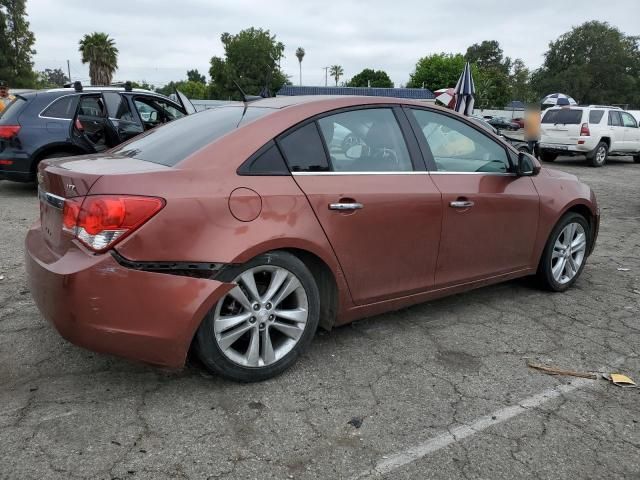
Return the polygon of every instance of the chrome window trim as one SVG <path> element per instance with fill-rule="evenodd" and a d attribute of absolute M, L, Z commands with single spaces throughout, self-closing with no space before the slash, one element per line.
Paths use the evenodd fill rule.
<path fill-rule="evenodd" d="M 45 191 L 38 187 L 38 196 L 40 200 L 46 203 L 55 208 L 62 210 L 64 206 L 65 198 Z"/>
<path fill-rule="evenodd" d="M 516 173 L 509 172 L 505 173 L 499 172 L 460 172 L 438 171 L 407 171 L 399 172 L 391 171 L 387 172 L 371 171 L 363 171 L 361 172 L 292 172 L 292 176 L 311 176 L 354 175 L 480 175 L 503 176 L 517 176 Z"/>
<path fill-rule="evenodd" d="M 45 116 L 41 114 L 45 111 L 52 105 L 56 102 L 64 98 L 76 96 L 76 94 L 70 94 L 66 95 L 63 95 L 54 99 L 40 111 L 38 117 L 43 119 L 47 119 L 60 120 L 72 122 L 72 119 L 63 118 L 59 117 L 55 117 Z"/>

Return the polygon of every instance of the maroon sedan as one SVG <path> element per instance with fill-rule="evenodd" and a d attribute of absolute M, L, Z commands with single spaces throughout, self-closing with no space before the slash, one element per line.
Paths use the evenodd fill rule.
<path fill-rule="evenodd" d="M 174 368 L 182 366 L 191 349 L 211 371 L 242 381 L 266 380 L 288 368 L 310 343 L 319 325 L 327 329 L 353 320 L 518 277 L 536 274 L 543 286 L 554 291 L 564 291 L 577 281 L 598 234 L 599 214 L 593 192 L 573 176 L 546 168 L 479 126 L 452 111 L 406 100 L 362 97 L 284 97 L 209 110 L 157 128 L 105 154 L 44 161 L 39 170 L 40 219 L 26 235 L 28 282 L 39 309 L 66 339 L 89 349 Z"/>

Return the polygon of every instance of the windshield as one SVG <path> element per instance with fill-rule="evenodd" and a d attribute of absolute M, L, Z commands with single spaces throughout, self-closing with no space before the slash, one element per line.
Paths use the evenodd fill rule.
<path fill-rule="evenodd" d="M 542 120 L 541 124 L 577 124 L 581 123 L 581 120 L 583 111 L 578 109 L 559 109 L 555 110 L 548 110 L 545 114 Z"/>
<path fill-rule="evenodd" d="M 268 108 L 249 107 L 245 109 L 241 106 L 226 106 L 187 116 L 152 130 L 145 135 L 113 149 L 114 153 L 150 162 L 173 166 L 193 153 L 233 130 L 274 111 Z"/>

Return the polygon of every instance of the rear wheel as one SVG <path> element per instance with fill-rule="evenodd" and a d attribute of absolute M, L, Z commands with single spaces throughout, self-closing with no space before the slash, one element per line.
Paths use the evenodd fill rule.
<path fill-rule="evenodd" d="M 196 334 L 196 347 L 199 358 L 209 370 L 231 379 L 246 382 L 260 381 L 276 376 L 291 366 L 310 343 L 318 326 L 320 308 L 319 291 L 312 274 L 302 261 L 289 253 L 276 251 L 258 256 L 246 264 L 227 272 L 236 286 L 218 302 L 206 316 Z"/>
<path fill-rule="evenodd" d="M 555 161 L 558 155 L 557 153 L 552 152 L 544 150 L 543 149 L 540 153 L 540 157 L 542 161 L 547 162 L 551 162 Z"/>
<path fill-rule="evenodd" d="M 582 215 L 571 212 L 562 217 L 551 233 L 544 250 L 537 273 L 538 278 L 544 287 L 550 290 L 558 292 L 567 290 L 577 280 L 585 265 L 590 240 L 589 225 L 587 221 Z"/>
<path fill-rule="evenodd" d="M 634 163 L 640 163 L 640 154 L 637 154 L 633 156 Z"/>
<path fill-rule="evenodd" d="M 600 142 L 587 158 L 590 166 L 596 167 L 600 167 L 605 165 L 608 155 L 608 145 L 604 142 Z"/>

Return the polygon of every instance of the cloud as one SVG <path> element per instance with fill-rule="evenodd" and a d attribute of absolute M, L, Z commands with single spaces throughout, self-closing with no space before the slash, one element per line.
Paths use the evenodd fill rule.
<path fill-rule="evenodd" d="M 100 3 L 83 0 L 28 0 L 27 7 L 31 28 L 36 37 L 36 68 L 65 68 L 69 58 L 73 78 L 88 81 L 88 67 L 81 64 L 77 43 L 85 33 L 104 31 L 114 38 L 120 51 L 117 80 L 146 80 L 157 85 L 184 78 L 187 69 L 196 68 L 208 74 L 210 56 L 224 54 L 219 35 L 224 32 L 234 33 L 251 26 L 269 29 L 286 47 L 282 68 L 296 84 L 298 80 L 298 63 L 294 53 L 299 45 L 307 50 L 303 63 L 303 84 L 324 85 L 324 66 L 342 64 L 347 79 L 365 68 L 384 69 L 397 85 L 406 83 L 418 58 L 436 52 L 464 52 L 469 45 L 484 40 L 499 40 L 506 56 L 523 58 L 529 67 L 538 67 L 550 42 L 572 27 L 593 19 L 608 21 L 628 34 L 639 35 L 640 2 L 636 0 L 619 0 L 614 8 L 604 8 L 601 0 L 583 0 L 578 8 L 568 2 L 562 5 L 556 0 L 540 0 L 528 3 L 496 0 L 465 0 L 432 2 L 408 0 L 394 2 L 386 0 L 323 2 L 295 0 L 273 0 L 269 2 L 242 0 L 229 1 L 185 0 L 178 2 L 163 0 L 112 0 Z"/>

